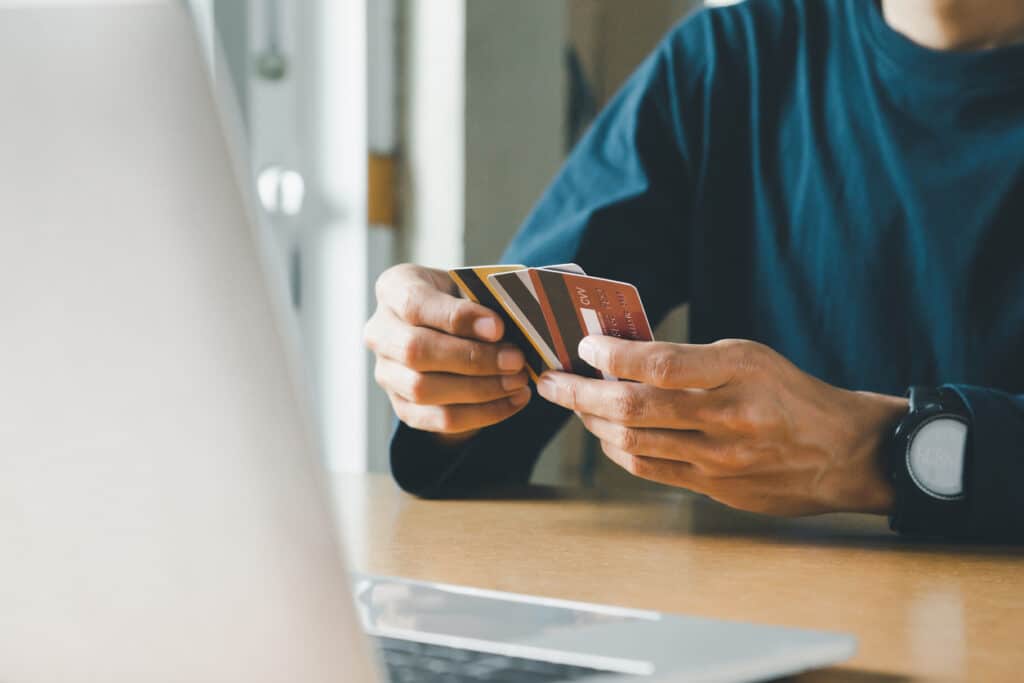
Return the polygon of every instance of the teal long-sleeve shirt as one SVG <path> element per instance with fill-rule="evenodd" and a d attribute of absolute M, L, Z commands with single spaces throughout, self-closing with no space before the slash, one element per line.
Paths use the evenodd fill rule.
<path fill-rule="evenodd" d="M 726 337 L 756 340 L 772 347 L 807 372 L 839 387 L 900 395 L 912 384 L 950 385 L 958 391 L 973 419 L 965 473 L 967 534 L 991 537 L 1024 537 L 1024 204 L 1024 45 L 973 53 L 937 52 L 917 45 L 887 25 L 875 0 L 750 0 L 732 7 L 702 11 L 675 28 L 637 71 L 581 141 L 503 256 L 504 261 L 536 265 L 575 261 L 591 274 L 636 283 L 653 320 L 685 301 L 690 304 L 692 342 L 703 343 Z M 439 449 L 421 433 L 400 424 L 392 443 L 392 471 L 402 488 L 423 496 L 461 495 L 528 479 L 541 448 L 567 418 L 566 412 L 537 398 L 521 414 L 484 432 L 456 452 Z"/>

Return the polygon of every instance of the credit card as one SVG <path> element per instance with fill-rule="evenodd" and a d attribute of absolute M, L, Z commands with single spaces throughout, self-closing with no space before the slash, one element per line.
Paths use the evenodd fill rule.
<path fill-rule="evenodd" d="M 541 310 L 535 288 L 526 268 L 517 271 L 490 274 L 487 278 L 487 283 L 492 292 L 519 327 L 522 332 L 550 369 L 562 371 L 563 367 L 554 351 L 550 332 L 547 322 Z M 547 266 L 549 270 L 555 270 L 583 275 L 584 271 L 579 265 L 572 263 Z"/>
<path fill-rule="evenodd" d="M 565 370 L 590 378 L 616 379 L 597 370 L 581 359 L 578 354 L 578 344 L 587 335 L 603 335 L 638 341 L 653 341 L 653 333 L 637 289 L 632 284 L 549 269 L 528 269 L 537 294 L 540 305 L 551 334 L 553 350 Z"/>
<path fill-rule="evenodd" d="M 490 274 L 487 279 L 493 291 L 506 311 L 549 368 L 562 371 L 563 367 L 554 350 L 551 332 L 534 290 L 534 286 L 526 269 L 512 272 Z"/>
<path fill-rule="evenodd" d="M 495 265 L 452 269 L 448 271 L 450 277 L 467 298 L 492 310 L 502 318 L 505 330 L 503 340 L 515 345 L 523 352 L 530 377 L 535 381 L 547 366 L 534 346 L 525 335 L 490 288 L 487 279 L 489 275 L 525 269 L 523 265 Z"/>

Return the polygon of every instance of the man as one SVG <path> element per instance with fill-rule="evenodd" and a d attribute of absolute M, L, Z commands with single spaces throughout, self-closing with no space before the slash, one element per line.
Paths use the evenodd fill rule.
<path fill-rule="evenodd" d="M 527 479 L 542 445 L 574 411 L 612 460 L 636 476 L 693 490 L 738 508 L 782 516 L 849 510 L 893 515 L 893 527 L 906 533 L 1006 540 L 1024 536 L 1024 370 L 1024 3 L 1011 0 L 751 0 L 740 5 L 701 12 L 672 31 L 594 124 L 511 245 L 503 260 L 534 265 L 576 261 L 592 274 L 636 283 L 654 320 L 682 302 L 690 302 L 692 344 L 643 343 L 588 337 L 579 352 L 591 365 L 633 382 L 605 382 L 549 371 L 532 397 L 520 352 L 501 343 L 502 323 L 486 309 L 456 298 L 444 273 L 405 264 L 390 270 L 378 281 L 379 308 L 367 325 L 366 340 L 377 356 L 376 376 L 402 421 L 392 444 L 393 475 L 405 489 L 424 496 L 460 495 Z"/>

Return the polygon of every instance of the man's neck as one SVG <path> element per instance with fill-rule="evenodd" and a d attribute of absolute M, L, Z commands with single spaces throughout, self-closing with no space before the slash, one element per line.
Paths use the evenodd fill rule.
<path fill-rule="evenodd" d="M 920 45 L 937 50 L 964 51 L 989 49 L 1024 41 L 1024 3 L 1020 0 L 881 0 L 882 9 L 886 20 L 892 28 Z"/>

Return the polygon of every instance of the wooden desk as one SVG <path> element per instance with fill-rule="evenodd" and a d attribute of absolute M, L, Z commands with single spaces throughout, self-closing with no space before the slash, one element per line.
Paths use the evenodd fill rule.
<path fill-rule="evenodd" d="M 882 518 L 839 515 L 806 520 L 774 520 L 735 512 L 682 492 L 620 496 L 540 489 L 498 501 L 423 501 L 404 495 L 384 476 L 341 476 L 336 481 L 352 563 L 361 571 L 494 589 L 743 621 L 853 632 L 860 640 L 859 654 L 841 667 L 806 675 L 799 681 L 1024 680 L 1024 549 L 950 546 L 907 542 L 889 533 Z"/>

